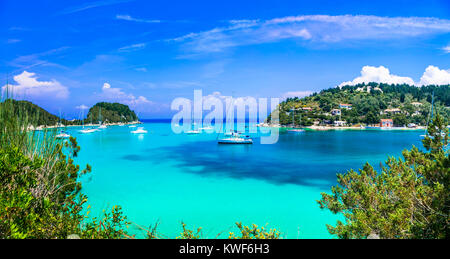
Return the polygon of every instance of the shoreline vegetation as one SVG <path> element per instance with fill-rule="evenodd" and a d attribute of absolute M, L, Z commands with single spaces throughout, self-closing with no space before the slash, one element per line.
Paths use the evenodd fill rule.
<path fill-rule="evenodd" d="M 288 98 L 278 105 L 279 114 L 277 123 L 272 123 L 272 114 L 264 121 L 265 126 L 274 127 L 304 128 L 314 130 L 345 129 L 354 129 L 358 127 L 362 129 L 377 128 L 397 130 L 398 129 L 425 129 L 431 117 L 438 114 L 447 126 L 450 122 L 450 85 L 431 85 L 419 87 L 405 84 L 363 83 L 352 86 L 348 85 L 326 89 L 302 98 L 296 97 Z"/>

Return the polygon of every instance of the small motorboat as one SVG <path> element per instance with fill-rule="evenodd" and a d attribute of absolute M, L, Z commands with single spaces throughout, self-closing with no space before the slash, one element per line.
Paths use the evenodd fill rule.
<path fill-rule="evenodd" d="M 108 127 L 106 125 L 103 124 L 97 128 L 101 129 L 105 129 Z"/>
<path fill-rule="evenodd" d="M 59 139 L 63 139 L 70 138 L 71 136 L 65 132 L 63 131 L 61 131 L 58 135 L 54 136 Z"/>
<path fill-rule="evenodd" d="M 229 137 L 231 138 L 226 138 L 220 139 L 218 140 L 218 144 L 253 144 L 253 143 L 252 139 L 248 138 L 234 137 Z"/>
<path fill-rule="evenodd" d="M 130 125 L 129 128 L 136 128 L 136 125 Z"/>
<path fill-rule="evenodd" d="M 131 131 L 131 133 L 136 134 L 143 134 L 147 133 L 147 130 L 144 129 L 144 127 L 137 127 L 139 128 L 133 131 Z"/>
<path fill-rule="evenodd" d="M 232 132 L 231 135 L 232 133 L 231 137 L 223 138 L 218 140 L 218 144 L 253 144 L 253 142 L 251 138 L 248 137 L 250 136 L 242 137 L 241 138 L 240 133 L 236 132 Z"/>
<path fill-rule="evenodd" d="M 301 133 L 306 131 L 303 129 L 290 129 L 288 130 L 287 131 L 287 132 L 294 133 Z"/>
<path fill-rule="evenodd" d="M 88 133 L 92 133 L 98 131 L 98 129 L 91 128 L 89 129 L 83 129 L 78 132 L 83 133 L 85 134 Z"/>
<path fill-rule="evenodd" d="M 197 134 L 199 134 L 202 133 L 198 130 L 190 130 L 185 133 L 191 135 Z"/>

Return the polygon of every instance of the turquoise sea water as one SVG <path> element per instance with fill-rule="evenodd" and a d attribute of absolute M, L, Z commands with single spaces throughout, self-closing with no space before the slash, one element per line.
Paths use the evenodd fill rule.
<path fill-rule="evenodd" d="M 413 145 L 420 146 L 420 131 L 329 131 L 325 132 L 311 131 L 300 134 L 281 132 L 278 143 L 271 145 L 261 145 L 256 137 L 253 145 L 217 145 L 215 134 L 188 135 L 173 133 L 169 122 L 147 122 L 143 125 L 149 132 L 144 135 L 131 134 L 132 128 L 115 126 L 90 134 L 79 134 L 76 127 L 68 130 L 76 138 L 82 149 L 76 162 L 82 165 L 89 163 L 93 168 L 93 172 L 83 178 L 83 192 L 88 195 L 92 210 L 91 215 L 99 216 L 102 210 L 117 204 L 122 206 L 129 220 L 144 227 L 159 222 L 159 232 L 174 239 L 181 232 L 181 220 L 191 228 L 202 227 L 206 237 L 213 238 L 222 233 L 219 237 L 227 237 L 229 231 L 237 231 L 233 224 L 238 221 L 248 224 L 265 225 L 279 229 L 285 238 L 331 238 L 324 224 L 335 224 L 337 216 L 319 208 L 316 200 L 320 199 L 320 192 L 329 192 L 331 186 L 336 184 L 336 173 L 359 168 L 367 161 L 377 167 L 390 155 L 399 156 L 402 150 Z M 131 227 L 130 232 L 137 234 L 144 234 L 136 227 Z"/>

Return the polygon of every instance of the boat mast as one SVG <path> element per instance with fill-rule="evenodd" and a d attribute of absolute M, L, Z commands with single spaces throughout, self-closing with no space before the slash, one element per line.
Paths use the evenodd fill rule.
<path fill-rule="evenodd" d="M 426 128 L 425 136 L 429 135 L 428 134 L 428 126 L 432 121 L 433 117 L 433 113 L 434 99 L 434 91 L 433 89 L 432 96 L 432 101 L 431 105 L 430 112 L 427 123 Z"/>

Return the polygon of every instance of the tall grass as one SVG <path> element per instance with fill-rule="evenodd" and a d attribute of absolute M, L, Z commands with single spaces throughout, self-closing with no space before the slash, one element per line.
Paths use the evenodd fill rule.
<path fill-rule="evenodd" d="M 33 161 L 39 158 L 43 165 L 39 169 L 34 171 L 36 182 L 31 191 L 36 198 L 51 198 L 52 201 L 58 198 L 57 192 L 63 188 L 63 185 L 59 179 L 67 174 L 68 168 L 75 165 L 66 163 L 67 160 L 71 160 L 73 155 L 69 152 L 63 152 L 68 150 L 72 147 L 71 143 L 56 139 L 57 129 L 44 127 L 42 130 L 36 130 L 38 126 L 37 123 L 39 119 L 39 113 L 30 116 L 22 106 L 13 104 L 15 103 L 7 96 L 0 104 L 0 149 L 6 149 L 17 148 L 20 152 Z M 72 186 L 78 182 L 69 181 Z"/>

